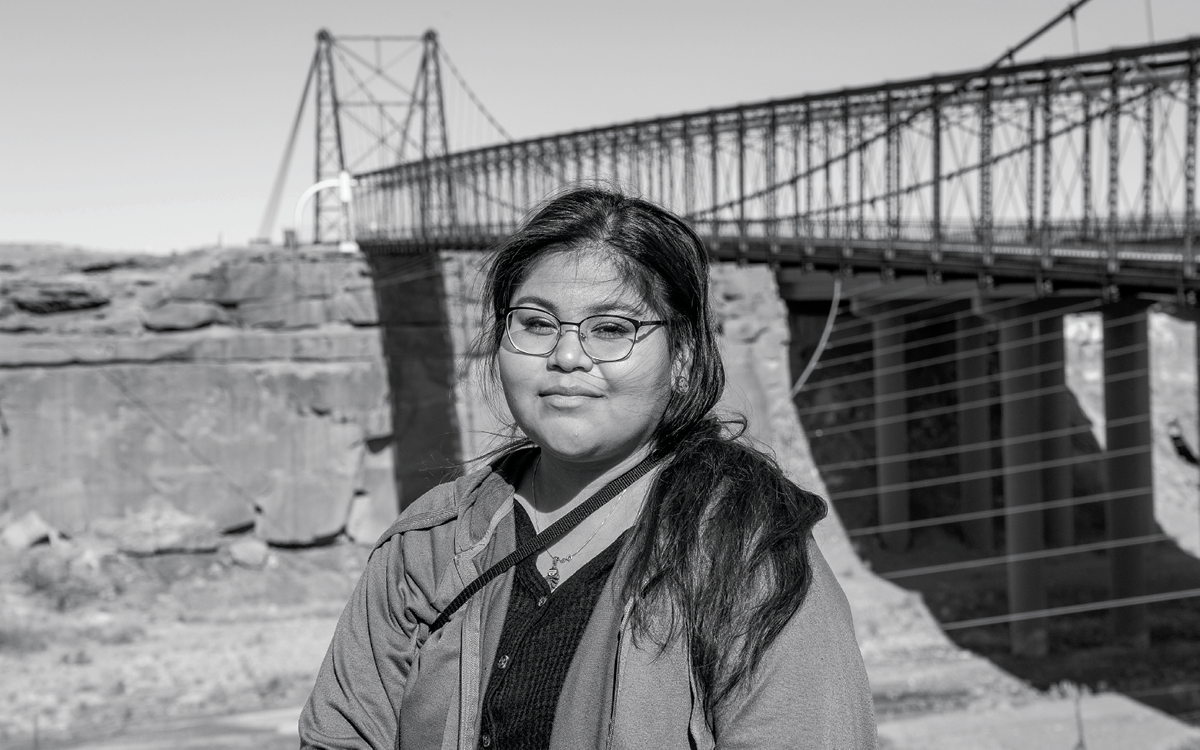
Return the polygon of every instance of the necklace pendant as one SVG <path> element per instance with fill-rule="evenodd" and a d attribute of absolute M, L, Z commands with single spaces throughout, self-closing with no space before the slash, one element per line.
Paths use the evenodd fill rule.
<path fill-rule="evenodd" d="M 545 577 L 546 580 L 552 592 L 556 589 L 560 582 L 560 574 L 558 568 L 559 559 L 552 556 L 552 563 Z"/>

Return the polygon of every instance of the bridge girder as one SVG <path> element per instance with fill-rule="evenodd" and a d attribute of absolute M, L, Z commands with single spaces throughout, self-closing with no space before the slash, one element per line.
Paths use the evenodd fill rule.
<path fill-rule="evenodd" d="M 453 153 L 359 174 L 358 237 L 366 246 L 399 248 L 485 247 L 514 228 L 531 206 L 568 184 L 617 184 L 685 215 L 721 257 L 817 267 L 907 273 L 973 274 L 985 277 L 1014 272 L 1060 281 L 1152 285 L 1159 289 L 1196 289 L 1196 203 L 1197 77 L 1200 37 L 1166 43 L 822 93 L 632 122 Z"/>

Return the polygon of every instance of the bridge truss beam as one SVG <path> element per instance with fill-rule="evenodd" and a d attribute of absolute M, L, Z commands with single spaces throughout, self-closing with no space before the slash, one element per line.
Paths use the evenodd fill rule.
<path fill-rule="evenodd" d="M 614 125 L 454 153 L 359 174 L 359 240 L 404 251 L 440 247 L 485 247 L 514 228 L 533 205 L 568 184 L 617 184 L 687 216 L 718 256 L 832 268 L 875 268 L 884 272 L 1038 276 L 1057 283 L 1103 282 L 1196 288 L 1196 205 L 1197 73 L 1200 37 L 1179 41 L 818 94 Z"/>

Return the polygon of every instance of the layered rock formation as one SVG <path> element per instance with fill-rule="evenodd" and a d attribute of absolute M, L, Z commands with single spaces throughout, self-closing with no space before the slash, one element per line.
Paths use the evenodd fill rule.
<path fill-rule="evenodd" d="M 9 247 L 0 268 L 0 510 L 16 515 L 35 509 L 55 528 L 72 535 L 98 520 L 163 505 L 212 521 L 225 530 L 253 524 L 260 537 L 276 543 L 306 543 L 342 533 L 352 516 L 365 539 L 396 513 L 388 390 L 370 271 L 360 257 L 320 251 L 222 250 L 165 258 L 115 256 Z"/>

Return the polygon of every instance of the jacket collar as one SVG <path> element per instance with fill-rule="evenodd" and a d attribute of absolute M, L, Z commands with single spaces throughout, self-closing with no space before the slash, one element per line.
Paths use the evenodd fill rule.
<path fill-rule="evenodd" d="M 537 448 L 530 447 L 517 450 L 499 457 L 484 471 L 482 477 L 471 483 L 457 486 L 458 517 L 464 522 L 457 524 L 455 538 L 455 550 L 456 556 L 481 548 L 486 545 L 501 519 L 510 513 L 517 482 L 537 453 Z"/>

